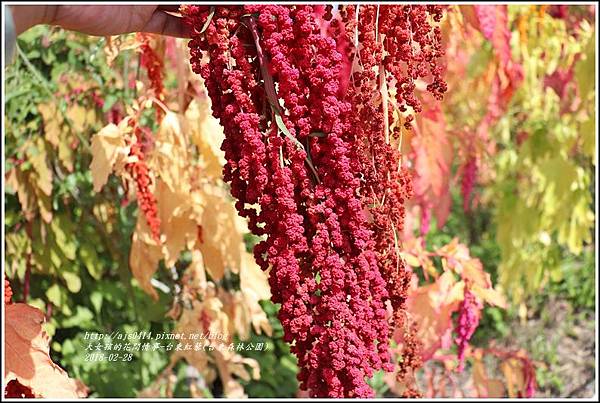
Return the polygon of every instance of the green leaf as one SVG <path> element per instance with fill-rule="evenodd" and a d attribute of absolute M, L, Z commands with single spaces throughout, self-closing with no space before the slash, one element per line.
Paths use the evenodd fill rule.
<path fill-rule="evenodd" d="M 482 74 L 486 69 L 493 55 L 493 49 L 492 44 L 488 41 L 484 41 L 479 51 L 475 52 L 471 57 L 468 63 L 466 72 L 468 77 L 472 79 Z"/>
<path fill-rule="evenodd" d="M 49 301 L 50 302 L 57 307 L 61 308 L 63 306 L 63 302 L 65 298 L 64 292 L 62 288 L 57 284 L 53 284 L 53 285 L 49 287 L 46 291 L 46 295 Z"/>
<path fill-rule="evenodd" d="M 64 254 L 67 259 L 71 260 L 75 260 L 76 254 L 76 245 L 75 245 L 73 233 L 70 231 L 72 226 L 70 222 L 65 217 L 61 215 L 54 218 L 51 223 L 51 227 L 55 237 L 56 244 Z"/>
<path fill-rule="evenodd" d="M 117 96 L 113 94 L 107 94 L 104 100 L 104 104 L 102 110 L 104 112 L 108 112 L 112 107 L 118 100 Z"/>
<path fill-rule="evenodd" d="M 93 327 L 93 323 L 94 315 L 87 307 L 77 306 L 74 314 L 60 323 L 60 327 L 64 328 L 77 327 L 84 328 L 88 328 Z"/>
<path fill-rule="evenodd" d="M 580 132 L 582 139 L 582 152 L 586 155 L 592 158 L 592 163 L 595 164 L 596 146 L 596 126 L 594 117 L 591 117 L 581 124 L 580 128 Z"/>
<path fill-rule="evenodd" d="M 78 275 L 72 272 L 68 271 L 63 271 L 62 270 L 61 275 L 63 279 L 66 283 L 67 287 L 70 292 L 75 293 L 79 292 L 81 288 L 81 280 Z"/>
<path fill-rule="evenodd" d="M 587 45 L 582 55 L 582 57 L 577 63 L 575 67 L 575 76 L 582 99 L 587 99 L 588 94 L 595 90 L 595 35 L 591 35 L 588 40 Z"/>
<path fill-rule="evenodd" d="M 79 250 L 79 255 L 87 270 L 92 277 L 98 281 L 101 277 L 103 272 L 103 268 L 96 252 L 95 247 L 86 242 L 80 245 Z"/>

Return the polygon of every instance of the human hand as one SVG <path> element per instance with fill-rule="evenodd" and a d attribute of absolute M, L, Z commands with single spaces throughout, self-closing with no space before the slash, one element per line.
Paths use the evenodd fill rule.
<path fill-rule="evenodd" d="M 17 35 L 38 24 L 58 25 L 65 29 L 76 31 L 86 34 L 97 36 L 105 36 L 136 32 L 146 32 L 178 37 L 185 37 L 189 36 L 181 18 L 167 13 L 177 11 L 179 6 L 175 5 L 156 6 L 148 5 L 42 5 L 23 6 L 14 5 L 11 9 Z"/>

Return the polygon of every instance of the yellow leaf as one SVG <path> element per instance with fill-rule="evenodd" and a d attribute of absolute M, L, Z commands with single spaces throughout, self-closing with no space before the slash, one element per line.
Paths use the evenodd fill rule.
<path fill-rule="evenodd" d="M 266 300 L 271 298 L 270 288 L 268 282 L 268 274 L 261 270 L 251 254 L 245 252 L 242 257 L 242 264 L 240 268 L 240 288 L 244 291 L 250 291 L 255 295 L 257 300 Z"/>
<path fill-rule="evenodd" d="M 106 44 L 104 48 L 104 51 L 106 55 L 106 60 L 109 67 L 113 65 L 114 61 L 119 54 L 124 51 L 138 48 L 140 44 L 135 35 L 118 35 L 106 37 Z"/>
<path fill-rule="evenodd" d="M 505 389 L 501 380 L 489 378 L 485 369 L 485 367 L 480 357 L 479 358 L 475 357 L 473 361 L 473 381 L 477 391 L 478 397 L 483 398 L 496 398 L 505 397 Z"/>
<path fill-rule="evenodd" d="M 218 122 L 212 115 L 210 111 L 210 100 L 207 96 L 203 98 L 197 98 L 191 101 L 185 113 L 192 140 L 198 149 L 200 154 L 200 166 L 204 174 L 211 178 L 221 178 L 222 168 L 225 162 L 224 153 L 220 148 L 224 137 L 222 126 Z"/>
<path fill-rule="evenodd" d="M 192 301 L 192 309 L 184 309 L 178 321 L 173 333 L 178 334 L 189 335 L 202 333 L 206 331 L 202 325 L 202 313 L 204 309 L 204 304 L 197 300 Z M 182 358 L 191 365 L 195 367 L 205 378 L 209 367 L 208 363 L 209 361 L 208 352 L 201 349 L 195 350 L 185 352 L 183 351 L 176 351 L 171 356 L 171 363 L 174 364 Z M 204 344 L 205 340 L 200 340 L 197 342 Z"/>
<path fill-rule="evenodd" d="M 43 138 L 37 138 L 35 141 L 35 151 L 31 148 L 29 149 L 28 156 L 28 160 L 32 165 L 36 174 L 35 184 L 41 189 L 44 194 L 50 196 L 52 192 L 52 184 L 53 176 L 52 171 L 48 165 L 47 160 L 47 153 L 45 144 Z"/>
<path fill-rule="evenodd" d="M 6 274 L 10 277 L 17 277 L 22 278 L 24 277 L 28 262 L 24 259 L 22 257 L 31 253 L 31 238 L 23 231 L 6 233 L 5 238 L 5 259 L 6 267 L 5 265 Z"/>
<path fill-rule="evenodd" d="M 53 102 L 48 103 L 39 105 L 38 109 L 43 118 L 45 138 L 54 148 L 58 150 L 58 157 L 61 162 L 69 172 L 73 172 L 73 158 L 74 154 L 72 146 L 74 139 L 74 132 L 83 132 L 96 122 L 96 115 L 94 109 L 87 109 L 75 102 L 67 107 L 66 115 L 72 126 L 65 124 L 65 120 L 57 105 Z"/>
<path fill-rule="evenodd" d="M 474 285 L 477 285 L 483 288 L 490 288 L 492 284 L 489 273 L 485 272 L 481 263 L 478 259 L 470 259 L 462 262 L 462 275 L 463 279 L 468 280 Z"/>
<path fill-rule="evenodd" d="M 165 245 L 166 250 L 165 255 L 165 261 L 168 267 L 174 265 L 183 250 L 188 242 L 196 238 L 198 225 L 195 219 L 188 215 L 183 216 L 174 216 L 169 221 L 163 224 L 161 221 L 161 228 L 164 228 L 165 240 L 166 238 Z"/>
<path fill-rule="evenodd" d="M 92 175 L 94 191 L 99 192 L 107 181 L 109 175 L 112 171 L 115 164 L 118 160 L 127 157 L 127 152 L 122 132 L 119 127 L 113 124 L 109 124 L 92 138 L 91 146 L 91 150 L 93 158 L 90 167 Z"/>
<path fill-rule="evenodd" d="M 148 164 L 155 173 L 162 178 L 169 187 L 172 192 L 189 195 L 191 187 L 190 182 L 190 168 L 187 139 L 184 133 L 184 127 L 185 122 L 183 117 L 172 112 L 168 112 L 164 117 L 155 138 L 154 148 L 148 160 Z"/>
<path fill-rule="evenodd" d="M 66 115 L 71 122 L 73 130 L 81 133 L 87 129 L 94 121 L 94 114 L 92 110 L 89 110 L 82 106 L 77 103 L 73 103 L 67 107 Z"/>
<path fill-rule="evenodd" d="M 192 256 L 192 260 L 190 265 L 188 269 L 191 273 L 192 283 L 192 287 L 200 290 L 202 294 L 205 290 L 207 286 L 207 282 L 201 252 L 196 248 L 191 251 Z"/>
<path fill-rule="evenodd" d="M 471 286 L 471 291 L 478 297 L 482 300 L 492 305 L 497 306 L 501 308 L 506 308 L 507 304 L 506 300 L 503 294 L 496 290 L 492 288 L 483 288 L 475 284 Z"/>
<path fill-rule="evenodd" d="M 403 250 L 400 254 L 410 266 L 417 267 L 422 267 L 424 271 L 435 278 L 437 278 L 438 274 L 434 264 L 429 257 L 429 253 L 423 248 L 423 242 L 422 238 L 410 237 L 404 241 Z"/>
<path fill-rule="evenodd" d="M 220 280 L 226 271 L 238 272 L 242 264 L 242 257 L 245 252 L 243 235 L 247 230 L 243 221 L 239 216 L 224 190 L 206 185 L 204 189 L 205 208 L 201 217 L 202 233 L 202 241 L 199 246 L 202 252 L 206 269 L 214 280 Z"/>
<path fill-rule="evenodd" d="M 226 351 L 217 351 L 215 354 L 215 360 L 220 376 L 224 391 L 224 395 L 228 398 L 237 398 L 239 399 L 247 397 L 242 386 L 233 376 L 234 375 L 246 380 L 251 380 L 249 375 L 244 367 L 244 364 L 253 367 L 253 379 L 259 379 L 258 363 L 256 360 L 249 358 L 244 358 L 239 355 Z"/>
<path fill-rule="evenodd" d="M 29 188 L 23 174 L 18 167 L 13 167 L 7 174 L 6 184 L 16 191 L 18 199 L 25 217 L 29 222 L 33 217 L 33 205 L 35 204 L 34 193 Z"/>
<path fill-rule="evenodd" d="M 244 299 L 241 291 L 233 291 L 228 292 L 222 289 L 219 289 L 219 298 L 223 305 L 223 312 L 229 317 L 228 325 L 229 323 L 228 332 L 230 334 L 237 334 L 242 341 L 249 337 L 249 325 L 250 319 L 247 314 L 247 310 L 243 307 Z"/>
<path fill-rule="evenodd" d="M 436 252 L 439 255 L 445 255 L 454 256 L 461 252 L 459 243 L 458 238 L 455 237 L 447 244 L 442 247 L 438 248 Z"/>
<path fill-rule="evenodd" d="M 65 141 L 61 141 L 58 146 L 58 158 L 65 167 L 68 172 L 72 172 L 74 168 L 73 163 L 73 158 L 74 154 L 73 149 L 69 143 L 68 145 Z"/>
<path fill-rule="evenodd" d="M 407 264 L 413 267 L 420 267 L 421 263 L 417 257 L 409 253 L 403 252 L 400 253 L 400 254 Z"/>
<path fill-rule="evenodd" d="M 53 175 L 46 161 L 46 146 L 43 138 L 38 137 L 33 140 L 28 140 L 23 147 L 26 151 L 27 159 L 32 168 L 23 170 L 23 166 L 17 166 L 11 169 L 7 174 L 7 184 L 16 191 L 22 209 L 25 217 L 29 221 L 33 220 L 38 211 L 45 222 L 49 223 L 52 219 L 52 205 L 51 200 Z"/>
<path fill-rule="evenodd" d="M 136 228 L 132 237 L 132 244 L 130 252 L 129 262 L 132 273 L 139 283 L 141 288 L 156 300 L 158 299 L 158 295 L 151 283 L 152 278 L 157 269 L 158 264 L 163 257 L 162 249 L 155 241 L 146 222 L 144 215 L 139 213 Z"/>
<path fill-rule="evenodd" d="M 248 310 L 248 315 L 256 333 L 261 333 L 262 329 L 269 337 L 272 333 L 272 328 L 266 315 L 259 303 L 260 300 L 266 300 L 271 298 L 271 294 L 268 279 L 268 275 L 262 271 L 255 261 L 253 256 L 248 253 L 244 253 L 242 257 L 242 264 L 240 268 L 240 288 L 244 296 L 244 302 L 243 307 Z"/>
<path fill-rule="evenodd" d="M 194 209 L 191 203 L 191 199 L 189 194 L 172 192 L 171 190 L 162 179 L 158 179 L 155 192 L 161 225 L 161 231 L 164 241 L 164 251 L 166 265 L 170 267 L 177 261 L 182 250 L 189 244 L 193 244 L 197 236 L 198 223 L 196 221 L 194 214 Z"/>
<path fill-rule="evenodd" d="M 505 377 L 508 391 L 509 398 L 515 398 L 520 397 L 525 395 L 524 390 L 525 392 L 526 387 L 525 382 L 525 377 L 523 371 L 523 366 L 521 360 L 514 358 L 510 358 L 500 363 L 500 368 L 503 373 Z"/>
<path fill-rule="evenodd" d="M 587 156 L 591 157 L 591 161 L 595 166 L 596 160 L 596 123 L 594 117 L 591 117 L 581 124 L 580 129 L 580 134 L 582 141 L 582 152 Z"/>
<path fill-rule="evenodd" d="M 458 238 L 454 238 L 450 243 L 440 248 L 436 252 L 437 254 L 443 257 L 443 262 L 445 262 L 449 268 L 453 270 L 469 283 L 479 285 L 480 287 L 487 288 L 491 287 L 491 281 L 489 273 L 485 272 L 482 264 L 479 259 L 471 257 L 468 247 L 458 241 Z"/>
<path fill-rule="evenodd" d="M 42 116 L 44 124 L 44 134 L 47 141 L 55 147 L 57 147 L 60 143 L 63 120 L 62 114 L 60 112 L 54 102 L 50 102 L 38 105 L 38 110 Z"/>

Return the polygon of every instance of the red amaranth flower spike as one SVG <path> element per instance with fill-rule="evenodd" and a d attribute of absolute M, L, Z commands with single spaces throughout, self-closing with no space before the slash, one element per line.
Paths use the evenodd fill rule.
<path fill-rule="evenodd" d="M 11 288 L 10 283 L 7 279 L 5 279 L 4 286 L 4 303 L 7 304 L 11 304 L 12 302 L 12 297 L 13 293 Z"/>
<path fill-rule="evenodd" d="M 404 202 L 413 193 L 408 172 L 400 163 L 399 151 L 390 144 L 387 122 L 393 119 L 393 109 L 381 101 L 382 88 L 379 83 L 399 86 L 400 102 L 419 111 L 413 80 L 431 75 L 429 91 L 439 96 L 445 90 L 436 61 L 441 52 L 439 31 L 433 26 L 439 19 L 440 9 L 430 6 L 361 6 L 358 28 L 362 47 L 358 55 L 349 27 L 354 19 L 353 6 L 342 7 L 339 17 L 329 7 L 300 5 L 197 6 L 187 4 L 180 9 L 193 34 L 189 46 L 193 71 L 203 76 L 212 104 L 212 112 L 224 127 L 225 139 L 221 147 L 225 153 L 224 180 L 228 182 L 240 216 L 247 217 L 250 231 L 264 239 L 253 249 L 256 260 L 264 270 L 268 270 L 273 302 L 282 304 L 278 315 L 284 329 L 284 338 L 298 358 L 300 387 L 315 397 L 374 397 L 374 392 L 366 382 L 378 369 L 393 370 L 388 344 L 391 327 L 387 317 L 388 300 L 394 309 L 394 318 L 400 318 L 410 278 L 398 253 L 396 234 L 403 231 Z M 401 44 L 396 31 L 388 29 L 386 43 L 374 34 L 395 21 L 397 15 L 415 42 L 413 47 L 389 53 L 388 44 Z M 355 56 L 362 63 L 360 71 L 351 72 Z M 393 67 L 405 62 L 407 69 Z M 399 138 L 399 127 L 391 135 Z"/>
<path fill-rule="evenodd" d="M 353 135 L 354 161 L 360 164 L 359 170 L 363 178 L 360 192 L 363 196 L 363 203 L 373 217 L 370 225 L 376 244 L 379 268 L 385 279 L 394 316 L 391 326 L 403 329 L 411 326 L 406 320 L 406 302 L 411 273 L 399 255 L 398 237 L 403 232 L 405 213 L 404 204 L 413 194 L 411 177 L 401 158 L 397 145 L 403 129 L 410 129 L 413 116 L 408 113 L 410 107 L 416 113 L 422 108 L 415 92 L 415 80 L 430 76 L 431 82 L 427 88 L 438 99 L 447 87 L 441 78 L 441 68 L 436 62 L 442 54 L 440 31 L 434 25 L 439 19 L 442 11 L 440 7 L 413 6 L 351 5 L 343 8 L 341 16 L 346 28 L 346 43 L 359 44 L 359 50 L 351 46 L 346 57 L 361 67 L 354 72 L 347 96 L 352 102 L 353 122 L 349 136 Z M 413 382 L 413 373 L 420 365 L 420 343 L 415 338 L 415 331 L 405 332 L 405 340 L 399 374 L 402 383 Z M 406 113 L 404 126 L 389 127 L 394 118 L 394 108 Z M 393 100 L 388 94 L 388 88 L 396 87 L 396 96 Z"/>
<path fill-rule="evenodd" d="M 146 70 L 153 96 L 159 101 L 163 102 L 165 98 L 164 89 L 164 63 L 163 59 L 152 46 L 152 36 L 147 33 L 137 33 L 138 40 L 141 42 L 140 47 L 141 54 L 140 61 L 141 66 Z M 164 112 L 160 107 L 156 107 L 156 116 L 158 121 L 161 120 Z"/>
<path fill-rule="evenodd" d="M 151 35 L 146 33 L 138 33 L 137 36 L 141 43 L 140 46 L 141 55 L 140 62 L 141 66 L 146 69 L 151 88 L 156 98 L 162 101 L 164 98 L 164 87 L 163 83 L 164 79 L 164 63 L 162 59 L 153 48 L 151 44 Z"/>
<path fill-rule="evenodd" d="M 481 302 L 476 297 L 465 285 L 464 299 L 461 303 L 459 309 L 459 314 L 455 330 L 457 334 L 456 343 L 458 347 L 458 364 L 457 371 L 462 372 L 464 367 L 464 362 L 465 352 L 468 346 L 468 343 L 479 324 L 482 306 Z"/>
<path fill-rule="evenodd" d="M 463 170 L 461 182 L 461 193 L 463 200 L 463 209 L 465 212 L 469 212 L 471 208 L 471 197 L 473 190 L 477 177 L 477 160 L 475 156 L 471 156 L 463 166 Z"/>
<path fill-rule="evenodd" d="M 138 201 L 138 206 L 144 215 L 149 226 L 153 237 L 156 242 L 160 244 L 160 220 L 158 216 L 158 212 L 157 201 L 150 188 L 152 183 L 152 180 L 149 174 L 149 169 L 145 161 L 145 156 L 143 150 L 143 131 L 133 118 L 129 123 L 133 130 L 136 140 L 130 147 L 130 156 L 136 157 L 137 161 L 126 164 L 125 168 L 132 176 L 136 183 L 136 193 Z"/>

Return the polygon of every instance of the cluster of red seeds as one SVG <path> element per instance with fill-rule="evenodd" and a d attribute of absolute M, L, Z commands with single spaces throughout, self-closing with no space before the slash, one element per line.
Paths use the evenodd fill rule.
<path fill-rule="evenodd" d="M 482 308 L 481 302 L 479 302 L 474 294 L 467 288 L 465 288 L 464 298 L 459 308 L 459 314 L 457 324 L 455 330 L 457 334 L 456 343 L 458 346 L 458 359 L 459 363 L 458 367 L 458 371 L 463 371 L 465 354 L 469 342 L 479 323 L 480 317 L 480 312 Z"/>
<path fill-rule="evenodd" d="M 141 54 L 140 61 L 141 66 L 147 71 L 148 78 L 150 82 L 150 86 L 156 98 L 162 101 L 164 98 L 164 87 L 163 83 L 164 79 L 164 63 L 162 58 L 158 54 L 152 46 L 151 39 L 152 39 L 150 34 L 142 33 L 138 33 L 137 35 L 140 42 L 140 50 Z"/>
<path fill-rule="evenodd" d="M 6 385 L 4 393 L 5 398 L 35 398 L 35 396 L 30 388 L 21 384 L 18 380 L 14 379 L 9 382 Z"/>
<path fill-rule="evenodd" d="M 145 161 L 145 154 L 143 148 L 143 131 L 138 125 L 133 118 L 129 123 L 133 130 L 136 140 L 131 144 L 129 156 L 138 159 L 134 162 L 126 163 L 125 168 L 135 180 L 136 184 L 136 193 L 139 207 L 146 219 L 151 231 L 152 235 L 156 242 L 160 242 L 160 220 L 158 216 L 157 200 L 151 190 L 152 179 L 149 174 L 149 169 Z"/>
<path fill-rule="evenodd" d="M 354 120 L 351 142 L 355 150 L 355 160 L 361 163 L 359 169 L 363 176 L 361 193 L 372 217 L 370 225 L 376 245 L 380 271 L 386 280 L 389 297 L 394 313 L 393 327 L 403 329 L 403 355 L 398 374 L 399 381 L 409 384 L 414 369 L 421 367 L 420 343 L 416 338 L 416 327 L 406 320 L 405 304 L 411 276 L 399 255 L 399 235 L 403 230 L 405 213 L 404 202 L 412 196 L 411 174 L 402 166 L 400 152 L 391 139 L 398 141 L 402 129 L 411 127 L 412 115 L 406 114 L 404 124 L 390 128 L 390 122 L 394 122 L 394 110 L 406 112 L 409 106 L 415 112 L 421 111 L 421 102 L 415 97 L 416 80 L 429 76 L 433 79 L 427 87 L 438 99 L 447 88 L 441 77 L 441 67 L 437 65 L 437 59 L 442 53 L 440 28 L 432 26 L 441 18 L 442 9 L 438 6 L 404 6 L 350 5 L 341 9 L 341 19 L 347 36 L 340 41 L 360 46 L 347 47 L 347 59 L 353 62 L 351 80 L 346 97 L 351 100 Z M 387 93 L 389 88 L 396 88 L 396 99 L 389 99 Z M 412 396 L 415 391 L 409 387 L 407 393 Z"/>
<path fill-rule="evenodd" d="M 164 89 L 164 61 L 158 51 L 153 45 L 152 35 L 145 33 L 137 33 L 138 40 L 140 41 L 140 47 L 139 49 L 141 53 L 140 60 L 140 65 L 146 70 L 151 89 L 154 97 L 159 101 L 163 102 L 165 98 Z M 155 106 L 157 120 L 159 124 L 162 119 L 164 112 L 162 108 Z"/>
<path fill-rule="evenodd" d="M 10 304 L 11 302 L 12 297 L 13 293 L 9 282 L 6 278 L 5 280 L 4 289 L 4 303 L 6 304 Z"/>
<path fill-rule="evenodd" d="M 298 357 L 300 386 L 314 397 L 371 397 L 374 393 L 366 381 L 377 369 L 392 370 L 388 341 L 394 321 L 402 317 L 410 276 L 399 257 L 397 234 L 402 232 L 405 200 L 411 195 L 410 178 L 389 138 L 399 136 L 400 127 L 390 130 L 389 123 L 394 117 L 392 101 L 402 113 L 409 107 L 418 112 L 421 106 L 414 94 L 415 81 L 428 75 L 433 81 L 427 88 L 438 97 L 445 89 L 436 60 L 441 53 L 439 28 L 433 26 L 442 14 L 438 6 L 345 6 L 334 16 L 332 7 L 299 5 L 187 6 L 180 8 L 193 33 L 189 46 L 193 70 L 203 77 L 212 102 L 213 114 L 224 128 L 225 139 L 221 147 L 225 153 L 224 179 L 229 183 L 240 215 L 248 219 L 250 231 L 264 239 L 254 248 L 255 259 L 269 274 L 273 302 L 282 304 L 278 315 L 293 353 Z M 397 88 L 395 100 L 383 99 L 382 83 Z"/>
<path fill-rule="evenodd" d="M 465 212 L 469 212 L 471 208 L 471 195 L 473 191 L 474 186 L 477 179 L 477 170 L 478 172 L 477 160 L 475 156 L 471 156 L 466 162 L 463 166 L 463 172 L 461 182 L 461 193 L 463 200 L 463 209 Z"/>

